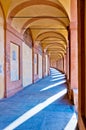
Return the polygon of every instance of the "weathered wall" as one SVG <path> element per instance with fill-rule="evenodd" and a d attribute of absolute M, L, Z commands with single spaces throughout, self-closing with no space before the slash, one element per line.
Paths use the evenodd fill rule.
<path fill-rule="evenodd" d="M 0 6 L 0 98 L 3 98 L 4 96 L 4 88 L 5 90 L 4 83 L 4 23 L 3 25 L 4 22 L 1 8 Z"/>
<path fill-rule="evenodd" d="M 32 83 L 32 48 L 31 48 L 27 45 L 24 43 L 23 42 L 22 53 L 23 56 L 21 57 L 23 58 L 22 63 L 23 61 L 22 65 L 23 63 L 23 76 L 22 74 L 23 78 L 23 87 L 24 87 Z"/>
<path fill-rule="evenodd" d="M 20 50 L 19 46 L 13 43 L 10 43 L 10 77 L 11 81 L 14 81 L 19 80 L 20 76 L 19 78 L 19 60 L 20 54 Z"/>
<path fill-rule="evenodd" d="M 21 35 L 9 25 L 7 23 L 6 34 L 6 96 L 10 96 L 14 94 L 20 90 L 22 89 L 22 44 L 23 40 L 22 39 L 22 35 Z M 17 79 L 14 81 L 11 80 L 11 59 L 10 61 L 11 57 L 11 52 L 10 54 L 11 50 L 11 45 L 12 43 L 16 45 L 15 46 L 17 45 L 19 48 L 19 55 L 18 59 L 19 63 L 19 77 L 17 81 Z M 12 46 L 13 50 L 15 50 L 15 47 Z M 16 65 L 15 67 L 17 67 Z M 17 57 L 17 54 L 16 55 Z"/>

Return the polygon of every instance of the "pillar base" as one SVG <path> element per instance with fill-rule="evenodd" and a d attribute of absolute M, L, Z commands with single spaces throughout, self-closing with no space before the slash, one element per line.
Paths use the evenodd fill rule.
<path fill-rule="evenodd" d="M 73 105 L 74 104 L 73 99 L 73 90 L 69 88 L 72 88 L 70 87 L 70 83 L 68 79 L 67 81 L 68 93 L 69 100 L 72 101 Z"/>
<path fill-rule="evenodd" d="M 75 109 L 77 113 L 78 111 L 78 89 L 75 88 L 71 89 L 70 83 L 68 79 L 67 82 L 68 90 L 68 94 L 69 100 L 75 105 Z"/>
<path fill-rule="evenodd" d="M 76 112 L 78 112 L 78 89 L 73 89 L 73 97 L 75 108 Z"/>

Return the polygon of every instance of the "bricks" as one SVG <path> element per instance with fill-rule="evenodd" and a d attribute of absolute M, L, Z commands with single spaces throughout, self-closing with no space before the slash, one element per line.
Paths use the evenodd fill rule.
<path fill-rule="evenodd" d="M 22 35 L 18 34 L 18 32 L 8 25 L 7 24 L 6 33 L 6 95 L 5 93 L 6 97 L 8 97 L 14 94 L 18 91 L 22 89 L 22 41 L 23 43 Z M 10 72 L 11 74 L 10 69 L 11 65 L 10 64 L 10 45 L 11 43 L 15 43 L 14 44 L 19 46 L 20 49 L 19 54 L 20 52 L 19 63 L 19 67 L 20 65 L 19 70 L 19 80 L 11 82 L 13 81 L 11 81 Z"/>

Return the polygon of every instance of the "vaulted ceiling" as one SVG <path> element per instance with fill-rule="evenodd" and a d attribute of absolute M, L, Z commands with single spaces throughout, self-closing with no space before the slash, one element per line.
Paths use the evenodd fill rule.
<path fill-rule="evenodd" d="M 34 43 L 40 44 L 43 50 L 47 53 L 49 54 L 50 58 L 57 60 L 65 55 L 66 51 L 67 44 L 68 38 L 68 28 L 70 21 L 70 0 L 16 0 L 1 0 L 2 5 L 4 9 L 5 15 L 7 22 L 19 32 L 23 34 L 26 29 L 30 29 L 31 30 Z"/>

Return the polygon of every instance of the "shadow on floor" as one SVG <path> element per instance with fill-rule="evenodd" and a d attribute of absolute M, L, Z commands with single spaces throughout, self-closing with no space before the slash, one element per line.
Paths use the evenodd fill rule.
<path fill-rule="evenodd" d="M 51 69 L 51 75 L 39 81 L 34 84 L 30 85 L 19 92 L 13 96 L 9 98 L 0 100 L 0 130 L 23 130 L 66 130 L 65 128 L 72 117 L 75 111 L 74 112 L 74 107 L 68 99 L 66 90 L 67 88 L 66 80 L 64 83 L 58 84 L 59 83 L 65 79 L 64 74 L 63 75 L 58 71 L 54 69 Z M 60 79 L 59 79 L 62 75 L 64 78 Z M 19 125 L 15 125 L 20 122 L 20 124 Z M 57 96 L 60 94 L 62 96 Z M 8 125 L 9 127 L 11 129 L 8 129 Z M 44 88 L 47 88 L 45 91 Z M 56 79 L 53 81 L 51 80 Z M 33 116 L 30 115 L 32 114 Z M 25 117 L 24 115 L 25 113 Z M 22 117 L 22 121 L 21 119 Z M 24 120 L 25 118 L 25 122 Z M 16 119 L 16 123 L 15 121 Z M 33 114 L 34 113 L 36 114 Z"/>

